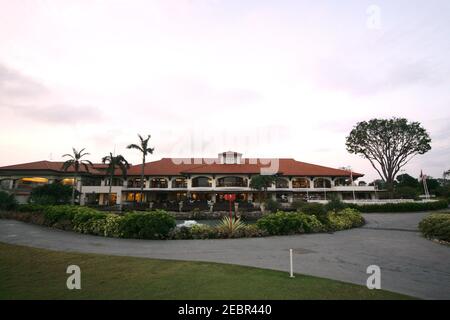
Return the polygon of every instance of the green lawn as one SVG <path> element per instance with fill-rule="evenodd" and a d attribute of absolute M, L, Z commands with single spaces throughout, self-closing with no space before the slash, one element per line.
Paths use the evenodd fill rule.
<path fill-rule="evenodd" d="M 369 290 L 364 287 L 316 277 L 298 275 L 293 279 L 289 278 L 287 273 L 262 269 L 223 264 L 196 262 L 184 262 L 100 255 L 56 252 L 0 243 L 0 299 L 407 299 L 408 297 L 399 294 L 377 290 Z M 65 273 L 67 265 L 75 264 L 81 267 L 81 290 L 67 290 L 66 281 L 69 275 Z"/>

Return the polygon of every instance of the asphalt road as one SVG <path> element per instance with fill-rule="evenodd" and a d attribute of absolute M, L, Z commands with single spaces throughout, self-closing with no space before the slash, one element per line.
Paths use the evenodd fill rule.
<path fill-rule="evenodd" d="M 364 285 L 368 276 L 365 271 L 369 265 L 378 265 L 381 269 L 381 285 L 384 289 L 427 299 L 450 299 L 450 247 L 424 239 L 417 230 L 417 224 L 427 213 L 398 213 L 396 214 L 364 214 L 367 223 L 364 227 L 330 234 L 317 234 L 273 237 L 218 240 L 178 240 L 166 241 L 105 238 L 52 229 L 11 220 L 0 220 L 0 242 L 48 249 L 52 250 L 179 260 L 206 261 L 235 264 L 287 271 L 289 267 L 289 248 L 294 249 L 294 272 L 324 277 Z"/>

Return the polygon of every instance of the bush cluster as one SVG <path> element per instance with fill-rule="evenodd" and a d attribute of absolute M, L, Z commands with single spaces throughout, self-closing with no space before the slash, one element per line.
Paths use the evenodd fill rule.
<path fill-rule="evenodd" d="M 257 221 L 257 226 L 261 229 L 266 231 L 272 235 L 279 235 L 288 234 L 303 233 L 318 232 L 323 231 L 323 224 L 319 221 L 315 215 L 309 215 L 298 212 L 294 213 L 279 211 L 275 213 L 267 215 Z"/>
<path fill-rule="evenodd" d="M 423 219 L 419 224 L 419 229 L 423 234 L 425 236 L 429 238 L 450 242 L 450 213 L 444 213 L 440 214 L 432 214 Z"/>
<path fill-rule="evenodd" d="M 15 209 L 18 205 L 14 195 L 8 193 L 3 191 L 0 191 L 0 210 L 11 210 Z"/>
<path fill-rule="evenodd" d="M 328 221 L 327 227 L 332 230 L 335 231 L 348 229 L 361 226 L 364 224 L 364 219 L 361 215 L 359 211 L 349 208 L 347 208 L 340 211 L 332 211 L 327 215 Z"/>
<path fill-rule="evenodd" d="M 129 213 L 123 216 L 123 220 L 119 223 L 121 232 L 124 237 L 128 238 L 151 239 L 162 239 L 166 238 L 170 230 L 176 226 L 175 218 L 162 210 L 155 210 L 157 211 L 143 213 L 141 212 L 135 212 Z"/>
<path fill-rule="evenodd" d="M 280 211 L 274 214 L 270 214 L 262 218 L 257 221 L 257 226 L 261 229 L 272 235 L 276 235 L 302 233 L 306 233 L 342 230 L 360 226 L 364 224 L 364 220 L 360 213 L 353 209 L 347 208 L 337 212 L 333 211 L 323 214 L 320 210 L 319 214 L 321 218 L 320 220 L 315 214 L 307 214 L 303 212 L 288 213 Z"/>
<path fill-rule="evenodd" d="M 20 205 L 17 211 L 25 213 L 41 213 L 43 216 L 43 224 L 49 226 L 82 233 L 112 237 L 136 238 L 149 239 L 162 239 L 167 238 L 170 230 L 175 227 L 176 223 L 174 218 L 163 210 L 159 210 L 147 212 L 131 212 L 124 215 L 120 215 L 99 211 L 88 207 L 65 205 L 48 206 L 32 204 Z M 26 221 L 29 219 L 20 219 Z"/>
<path fill-rule="evenodd" d="M 132 212 L 122 215 L 102 212 L 91 208 L 67 205 L 52 206 L 32 205 L 23 205 L 19 207 L 20 212 L 14 211 L 8 217 L 24 221 L 36 223 L 66 230 L 71 230 L 82 233 L 102 236 L 145 239 L 208 239 L 254 237 L 260 237 L 268 235 L 278 235 L 302 233 L 308 233 L 341 230 L 359 226 L 365 222 L 357 210 L 347 208 L 338 212 L 332 211 L 326 213 L 323 206 L 315 204 L 306 204 L 303 208 L 306 212 L 287 212 L 279 211 L 269 214 L 258 220 L 256 224 L 246 224 L 238 219 L 233 219 L 231 227 L 229 219 L 224 219 L 218 226 L 196 225 L 189 227 L 176 227 L 176 222 L 174 217 L 162 210 L 143 212 Z"/>
<path fill-rule="evenodd" d="M 407 212 L 424 211 L 444 209 L 448 208 L 448 202 L 445 200 L 438 200 L 440 201 L 420 202 L 411 202 L 397 203 L 375 204 L 360 205 L 354 204 L 348 204 L 348 207 L 353 208 L 359 211 L 367 213 L 376 212 Z"/>
<path fill-rule="evenodd" d="M 245 225 L 234 232 L 230 233 L 217 226 L 210 226 L 202 224 L 198 224 L 191 227 L 177 227 L 171 230 L 168 238 L 176 240 L 183 239 L 222 239 L 226 238 L 261 237 L 269 235 L 265 230 L 260 229 L 257 225 L 253 224 L 249 225 Z"/>

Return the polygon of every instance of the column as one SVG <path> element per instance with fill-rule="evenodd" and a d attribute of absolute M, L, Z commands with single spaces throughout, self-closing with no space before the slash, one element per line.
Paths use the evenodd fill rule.
<path fill-rule="evenodd" d="M 288 203 L 292 203 L 293 201 L 293 194 L 292 193 L 288 195 Z"/>
<path fill-rule="evenodd" d="M 187 188 L 189 191 L 192 187 L 192 181 L 191 177 L 190 177 L 186 179 L 187 183 Z"/>

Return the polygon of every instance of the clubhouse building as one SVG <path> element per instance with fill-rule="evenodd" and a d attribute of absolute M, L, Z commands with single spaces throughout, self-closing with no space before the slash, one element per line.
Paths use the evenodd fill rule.
<path fill-rule="evenodd" d="M 142 184 L 144 187 L 143 202 L 153 207 L 169 203 L 176 204 L 182 201 L 223 203 L 225 194 L 235 194 L 238 202 L 247 203 L 258 202 L 258 191 L 249 187 L 252 177 L 262 174 L 276 175 L 276 180 L 266 191 L 271 198 L 280 202 L 291 202 L 297 200 L 324 200 L 333 194 L 344 200 L 367 200 L 376 198 L 376 188 L 357 181 L 363 174 L 342 169 L 337 169 L 298 161 L 291 158 L 263 159 L 243 158 L 241 153 L 229 151 L 218 154 L 218 158 L 166 158 L 146 163 L 144 167 L 144 180 L 141 181 L 142 165 L 132 165 L 127 172 L 127 176 L 123 177 L 122 172 L 116 171 L 111 186 L 111 204 L 131 204 L 140 202 Z M 73 167 L 66 171 L 62 169 L 63 162 L 39 161 L 35 162 L 0 167 L 0 190 L 15 194 L 19 202 L 26 202 L 32 189 L 37 186 L 50 183 L 75 184 Z M 81 192 L 80 204 L 95 205 L 106 205 L 110 188 L 110 180 L 105 171 L 106 164 L 94 164 L 88 171 L 80 167 L 77 189 Z"/>

